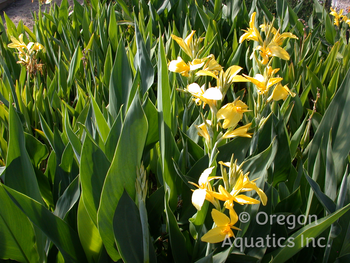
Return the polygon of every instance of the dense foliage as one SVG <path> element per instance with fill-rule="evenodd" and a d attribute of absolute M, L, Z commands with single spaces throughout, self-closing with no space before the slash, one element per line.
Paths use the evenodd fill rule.
<path fill-rule="evenodd" d="M 350 47 L 347 36 L 350 20 L 338 10 L 326 10 L 317 0 L 312 3 L 313 10 L 306 17 L 303 3 L 291 6 L 288 1 L 276 1 L 274 15 L 262 0 L 246 1 L 175 1 L 169 0 L 100 2 L 93 0 L 69 7 L 67 0 L 63 0 L 60 6 L 52 4 L 48 12 L 35 14 L 35 24 L 32 31 L 20 22 L 17 27 L 5 14 L 6 26 L 0 21 L 0 130 L 0 262 L 157 262 L 346 262 L 350 257 L 350 185 L 349 181 L 350 119 Z"/>

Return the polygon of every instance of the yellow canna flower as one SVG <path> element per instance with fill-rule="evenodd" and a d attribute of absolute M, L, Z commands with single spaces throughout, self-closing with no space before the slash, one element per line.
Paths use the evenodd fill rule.
<path fill-rule="evenodd" d="M 200 177 L 198 181 L 198 185 L 192 182 L 188 182 L 193 185 L 194 185 L 199 188 L 195 190 L 194 189 L 192 196 L 192 203 L 196 208 L 197 210 L 201 210 L 205 200 L 206 200 L 210 201 L 213 205 L 218 206 L 217 202 L 214 198 L 210 193 L 212 190 L 210 183 L 211 180 L 216 179 L 221 179 L 221 177 L 217 177 L 213 176 L 214 177 L 209 177 L 209 176 L 212 172 L 214 168 L 214 166 L 204 170 Z"/>
<path fill-rule="evenodd" d="M 287 86 L 288 85 L 282 86 L 281 82 L 280 84 L 279 82 L 276 87 L 274 89 L 271 95 L 267 100 L 267 102 L 271 101 L 272 99 L 275 101 L 282 100 L 280 99 L 285 100 L 289 94 L 290 95 L 293 97 L 297 94 L 291 92 Z"/>
<path fill-rule="evenodd" d="M 279 46 L 281 46 L 282 45 L 284 40 L 287 38 L 298 39 L 298 37 L 293 34 L 289 32 L 285 32 L 281 34 L 277 31 L 278 32 L 274 33 L 274 37 L 273 37 L 272 41 L 278 45 Z"/>
<path fill-rule="evenodd" d="M 34 74 L 38 71 L 42 72 L 43 66 L 44 65 L 37 62 L 36 55 L 39 51 L 45 52 L 46 51 L 43 45 L 39 43 L 30 42 L 27 46 L 23 41 L 23 34 L 20 34 L 18 41 L 15 37 L 11 36 L 11 39 L 12 43 L 8 44 L 9 49 L 10 48 L 15 48 L 19 51 L 18 52 L 19 61 L 16 63 L 21 64 L 25 66 L 27 70 L 30 74 Z"/>
<path fill-rule="evenodd" d="M 195 126 L 198 132 L 198 135 L 204 137 L 207 142 L 209 142 L 211 137 L 209 131 L 208 132 L 208 127 L 210 127 L 210 130 L 212 124 L 210 120 L 206 120 L 206 123 L 203 123 L 197 126 L 197 125 Z M 212 134 L 212 131 L 211 132 Z"/>
<path fill-rule="evenodd" d="M 189 76 L 189 72 L 192 71 L 196 70 L 200 68 L 204 65 L 204 61 L 201 59 L 195 59 L 191 62 L 187 64 L 185 63 L 181 57 L 178 57 L 177 60 L 171 60 L 173 61 L 169 62 L 168 67 L 169 71 L 179 73 L 184 76 L 187 77 Z"/>
<path fill-rule="evenodd" d="M 334 16 L 334 25 L 335 25 L 339 27 L 341 19 L 342 20 L 344 16 L 343 14 L 342 16 L 343 10 L 343 9 L 340 10 L 338 14 L 336 11 L 336 10 L 331 7 L 330 9 L 331 9 L 330 15 Z"/>
<path fill-rule="evenodd" d="M 217 76 L 222 69 L 223 69 L 221 65 L 215 60 L 215 56 L 211 54 L 206 58 L 202 60 L 206 60 L 202 70 L 199 71 L 195 74 L 198 76 L 211 76 L 215 78 L 217 78 Z"/>
<path fill-rule="evenodd" d="M 223 136 L 223 138 L 227 138 L 242 137 L 246 137 L 250 138 L 252 137 L 251 134 L 253 133 L 247 133 L 248 130 L 252 124 L 253 123 L 249 123 L 249 124 L 242 126 L 236 129 L 227 131 Z"/>
<path fill-rule="evenodd" d="M 237 215 L 232 217 L 230 213 L 230 218 L 228 217 L 223 213 L 215 209 L 213 209 L 211 213 L 214 222 L 216 226 L 216 227 L 208 231 L 201 239 L 204 242 L 212 243 L 216 243 L 224 241 L 226 237 L 234 237 L 234 233 L 233 233 L 232 229 L 239 230 L 241 230 L 233 225 L 238 221 L 238 217 Z"/>
<path fill-rule="evenodd" d="M 194 56 L 194 49 L 192 44 L 192 40 L 195 33 L 195 30 L 191 30 L 193 31 L 184 39 L 176 36 L 172 34 L 171 35 L 172 38 L 178 43 L 181 48 L 189 57 L 193 58 Z"/>
<path fill-rule="evenodd" d="M 250 181 L 248 177 L 248 173 L 244 175 L 243 181 L 243 185 L 240 192 L 245 192 L 255 190 L 261 200 L 262 204 L 265 206 L 267 203 L 267 197 L 263 190 L 257 187 L 255 181 L 259 179 L 258 178 L 251 181 Z"/>
<path fill-rule="evenodd" d="M 191 93 L 196 99 L 196 103 L 200 105 L 202 101 L 205 104 L 203 105 L 208 104 L 211 108 L 213 111 L 216 104 L 216 101 L 221 100 L 222 100 L 222 95 L 221 91 L 217 88 L 208 88 L 206 91 L 204 88 L 205 84 L 201 87 L 196 83 L 192 83 L 187 87 L 187 91 Z"/>
<path fill-rule="evenodd" d="M 224 119 L 223 128 L 226 129 L 233 127 L 235 127 L 242 118 L 243 117 L 243 113 L 249 111 L 248 107 L 245 103 L 238 99 L 237 98 L 234 102 L 230 103 L 227 104 L 220 109 L 217 113 L 217 119 L 219 120 Z"/>
<path fill-rule="evenodd" d="M 242 30 L 246 32 L 240 37 L 239 42 L 240 43 L 241 43 L 245 40 L 251 40 L 256 41 L 260 43 L 262 43 L 263 42 L 260 34 L 258 30 L 254 25 L 255 21 L 256 12 L 254 12 L 251 17 L 249 24 L 249 28 L 246 30 Z"/>
<path fill-rule="evenodd" d="M 46 51 L 45 47 L 41 44 L 37 42 L 36 43 L 32 42 L 31 42 L 27 45 L 27 49 L 31 51 L 29 52 L 32 53 L 34 51 L 38 52 L 39 51 L 46 52 Z"/>
<path fill-rule="evenodd" d="M 260 74 L 256 74 L 254 78 L 243 74 L 247 79 L 257 86 L 259 95 L 260 94 L 266 94 L 269 90 L 269 88 L 275 84 L 276 84 L 283 80 L 284 79 L 279 77 L 275 78 L 266 78 L 262 75 Z"/>
<path fill-rule="evenodd" d="M 239 66 L 234 65 L 234 66 L 229 67 L 225 72 L 223 78 L 224 76 L 225 82 L 227 85 L 231 85 L 234 82 L 247 82 L 248 80 L 242 76 L 238 75 L 237 75 L 243 68 Z"/>
<path fill-rule="evenodd" d="M 255 190 L 259 196 L 261 200 L 263 205 L 266 205 L 267 201 L 267 197 L 265 193 L 261 189 L 256 186 L 255 182 L 257 179 L 250 181 L 248 177 L 249 172 L 244 175 L 240 173 L 230 194 L 221 184 L 219 187 L 219 193 L 215 192 L 210 193 L 213 197 L 217 199 L 225 202 L 224 207 L 230 211 L 230 215 L 235 213 L 233 208 L 235 202 L 242 205 L 247 204 L 259 204 L 260 201 L 242 194 L 240 193 Z"/>
<path fill-rule="evenodd" d="M 269 58 L 272 57 L 278 57 L 284 60 L 289 60 L 290 58 L 288 52 L 274 42 L 272 40 L 266 47 L 265 43 L 265 41 L 263 46 L 258 46 L 253 50 L 258 50 L 262 58 L 263 58 L 261 62 L 264 66 L 265 65 L 269 62 Z"/>
<path fill-rule="evenodd" d="M 168 67 L 169 71 L 176 72 L 174 73 L 179 73 L 184 76 L 187 77 L 189 76 L 188 72 L 190 71 L 190 66 L 185 63 L 181 57 L 178 57 L 177 60 L 172 60 L 168 65 Z"/>
<path fill-rule="evenodd" d="M 8 47 L 11 48 L 16 48 L 19 52 L 24 53 L 26 52 L 22 49 L 27 49 L 27 45 L 23 42 L 23 34 L 20 34 L 19 37 L 18 41 L 15 37 L 11 36 L 11 39 L 12 43 L 8 44 Z"/>

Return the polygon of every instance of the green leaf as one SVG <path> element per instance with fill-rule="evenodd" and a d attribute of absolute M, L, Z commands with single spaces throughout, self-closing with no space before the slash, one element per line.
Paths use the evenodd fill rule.
<path fill-rule="evenodd" d="M 159 141 L 158 126 L 158 114 L 157 110 L 155 106 L 149 98 L 147 98 L 143 105 L 143 109 L 147 118 L 149 126 L 149 129 L 147 135 L 146 146 L 151 147 L 157 142 Z"/>
<path fill-rule="evenodd" d="M 101 196 L 100 206 L 98 212 L 98 224 L 101 236 L 103 240 L 106 249 L 111 258 L 116 261 L 120 257 L 114 245 L 114 236 L 111 230 L 113 227 L 113 217 L 120 198 L 125 188 L 128 192 L 130 196 L 135 197 L 135 188 L 136 172 L 139 168 L 141 163 L 141 159 L 147 135 L 148 125 L 146 117 L 142 109 L 138 95 L 136 95 L 127 113 L 115 154 L 105 180 Z"/>
<path fill-rule="evenodd" d="M 327 109 L 316 131 L 310 146 L 308 156 L 308 173 L 313 175 L 313 167 L 318 151 L 321 150 L 324 154 L 326 151 L 330 132 L 332 129 L 332 145 L 334 165 L 336 178 L 341 178 L 344 171 L 344 163 L 350 147 L 350 138 L 347 134 L 350 129 L 350 120 L 347 115 L 350 111 L 350 91 L 348 87 L 350 86 L 350 70 L 348 70 L 347 74 L 334 98 Z"/>
<path fill-rule="evenodd" d="M 103 141 L 106 142 L 110 129 L 107 123 L 105 118 L 102 113 L 93 96 L 90 94 L 92 104 L 95 118 L 97 125 L 96 124 L 99 133 Z"/>
<path fill-rule="evenodd" d="M 16 204 L 28 217 L 33 223 L 42 230 L 51 241 L 55 244 L 62 254 L 64 258 L 67 262 L 86 262 L 86 258 L 83 250 L 80 243 L 78 235 L 68 224 L 58 217 L 53 214 L 49 211 L 42 205 L 33 199 L 6 186 L 3 186 L 7 192 L 10 197 Z"/>
<path fill-rule="evenodd" d="M 124 40 L 120 40 L 117 51 L 117 54 L 114 63 L 109 85 L 109 111 L 115 121 L 122 105 L 124 105 L 123 113 L 125 113 L 127 109 L 127 105 L 132 87 L 132 74 L 126 53 L 125 48 Z"/>
<path fill-rule="evenodd" d="M 263 178 L 267 176 L 267 171 L 268 169 L 271 165 L 275 158 L 277 151 L 277 141 L 278 140 L 274 139 L 268 148 L 259 154 L 252 157 L 244 161 L 243 166 L 244 173 L 249 172 L 249 180 L 253 180 L 257 178 Z M 265 180 L 257 180 L 262 182 Z"/>
<path fill-rule="evenodd" d="M 0 212 L 0 259 L 10 259 L 15 260 L 19 262 L 39 262 L 39 257 L 34 243 L 35 241 L 35 235 L 34 230 L 32 225 L 28 219 L 16 205 L 15 205 L 6 192 L 2 184 L 0 184 L 0 197 L 1 201 Z"/>
<path fill-rule="evenodd" d="M 170 196 L 168 190 L 167 190 L 165 194 L 165 210 L 167 223 L 172 251 L 173 257 L 175 263 L 183 263 L 190 262 L 187 252 L 186 245 L 186 241 L 184 236 L 181 232 L 176 219 L 169 205 Z"/>
<path fill-rule="evenodd" d="M 316 240 L 316 242 L 320 242 L 321 239 L 317 240 L 317 237 L 324 231 L 333 223 L 338 219 L 350 209 L 350 203 L 348 205 L 341 209 L 325 217 L 314 222 L 309 224 L 290 236 L 284 244 L 284 247 L 279 249 L 272 253 L 273 257 L 271 263 L 284 262 L 290 258 L 294 255 L 304 247 L 308 245 L 309 242 L 314 242 L 311 240 Z M 324 244 L 326 240 L 322 240 L 325 241 L 321 244 Z"/>
<path fill-rule="evenodd" d="M 84 205 L 83 198 L 81 198 L 79 203 L 77 217 L 77 224 L 79 237 L 89 263 L 97 262 L 102 249 L 103 249 L 103 244 L 98 230 L 94 223 L 91 219 Z"/>
<path fill-rule="evenodd" d="M 79 179 L 78 175 L 67 188 L 57 201 L 55 210 L 53 214 L 58 217 L 62 219 L 64 219 L 65 216 L 72 208 L 79 199 L 80 195 Z"/>
<path fill-rule="evenodd" d="M 69 8 L 68 2 L 67 0 L 63 0 L 61 3 L 59 10 L 59 20 L 61 21 L 65 24 L 69 23 L 68 22 L 68 6 Z"/>
<path fill-rule="evenodd" d="M 336 210 L 336 206 L 334 202 L 326 195 L 321 191 L 320 187 L 312 178 L 308 176 L 306 170 L 304 173 L 307 180 L 315 194 L 317 198 L 324 207 L 328 212 L 329 213 L 334 213 Z"/>
<path fill-rule="evenodd" d="M 80 163 L 81 151 L 82 145 L 80 140 L 77 136 L 73 131 L 70 124 L 68 114 L 66 109 L 65 111 L 64 117 L 65 121 L 65 129 L 66 133 L 74 152 L 76 157 L 77 157 L 79 163 Z"/>
<path fill-rule="evenodd" d="M 45 144 L 43 144 L 37 139 L 31 135 L 27 133 L 24 133 L 25 137 L 25 139 L 26 149 L 31 160 L 34 166 L 34 167 L 39 168 L 40 163 L 48 156 L 49 152 Z"/>
<path fill-rule="evenodd" d="M 143 40 L 142 36 L 138 27 L 137 23 L 135 21 L 135 30 L 136 38 L 137 52 L 135 56 L 135 69 L 139 69 L 141 77 L 141 87 L 142 95 L 147 92 L 148 89 L 150 88 L 154 81 L 154 71 L 153 66 L 151 62 L 150 57 Z"/>
<path fill-rule="evenodd" d="M 68 72 L 68 81 L 67 79 L 68 86 L 71 86 L 73 84 L 74 78 L 81 64 L 81 63 L 83 56 L 82 52 L 79 45 L 76 48 L 74 53 L 71 59 Z"/>
<path fill-rule="evenodd" d="M 327 14 L 325 18 L 325 37 L 328 42 L 333 45 L 334 45 L 335 41 L 336 31 L 332 22 L 331 21 L 330 16 Z"/>
<path fill-rule="evenodd" d="M 114 53 L 117 49 L 118 37 L 118 29 L 117 24 L 115 10 L 115 6 L 117 5 L 112 5 L 111 3 L 110 8 L 110 18 L 108 27 L 108 31 L 109 41 L 111 43 Z M 118 41 L 121 42 L 123 41 Z"/>
<path fill-rule="evenodd" d="M 120 253 L 124 262 L 128 263 L 139 262 L 144 262 L 143 249 L 143 243 L 141 222 L 138 208 L 132 199 L 131 199 L 126 190 L 125 189 L 118 203 L 114 216 L 113 223 L 115 239 L 117 244 L 118 250 Z"/>
<path fill-rule="evenodd" d="M 97 226 L 97 211 L 99 206 L 101 194 L 106 175 L 110 166 L 110 163 L 106 157 L 101 149 L 93 142 L 89 136 L 86 136 L 82 149 L 82 152 L 80 168 L 80 173 L 82 192 L 82 198 L 85 204 L 85 208 L 90 216 L 95 225 Z"/>
<path fill-rule="evenodd" d="M 22 124 L 13 106 L 10 104 L 9 115 L 9 136 L 8 149 L 6 161 L 5 181 L 6 185 L 29 196 L 39 202 L 43 202 L 42 201 L 37 181 L 35 172 L 26 149 L 26 145 L 24 133 L 22 128 Z"/>

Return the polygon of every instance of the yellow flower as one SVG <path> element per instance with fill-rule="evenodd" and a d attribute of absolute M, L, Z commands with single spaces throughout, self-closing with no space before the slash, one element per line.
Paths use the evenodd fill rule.
<path fill-rule="evenodd" d="M 262 75 L 260 74 L 256 74 L 254 78 L 243 74 L 247 79 L 257 86 L 259 95 L 260 94 L 264 94 L 268 92 L 270 87 L 278 83 L 284 79 L 279 77 L 275 78 L 266 78 Z"/>
<path fill-rule="evenodd" d="M 287 86 L 288 85 L 282 86 L 282 84 L 278 83 L 276 87 L 274 89 L 271 95 L 268 99 L 267 102 L 271 101 L 273 99 L 275 101 L 282 100 L 280 99 L 285 100 L 289 94 L 290 95 L 293 97 L 296 95 L 295 93 L 291 92 Z"/>
<path fill-rule="evenodd" d="M 206 169 L 205 169 L 201 175 L 198 182 L 198 185 L 192 182 L 188 182 L 193 185 L 194 185 L 199 188 L 195 190 L 194 189 L 192 196 L 192 203 L 196 208 L 197 210 L 201 210 L 205 200 L 207 200 L 214 204 L 212 205 L 217 205 L 217 201 L 214 198 L 210 193 L 212 190 L 210 183 L 211 180 L 215 179 L 219 179 L 222 177 L 209 177 L 209 176 L 212 172 L 214 168 L 215 167 L 211 167 Z"/>
<path fill-rule="evenodd" d="M 211 54 L 209 56 L 202 60 L 206 60 L 202 70 L 199 71 L 195 74 L 198 76 L 211 76 L 215 78 L 216 78 L 220 71 L 222 71 L 222 66 L 215 60 L 215 56 Z"/>
<path fill-rule="evenodd" d="M 234 65 L 234 66 L 229 67 L 225 72 L 221 69 L 219 74 L 215 71 L 210 70 L 204 68 L 196 73 L 197 76 L 210 76 L 216 79 L 218 88 L 221 90 L 224 95 L 223 96 L 226 94 L 227 90 L 232 83 L 237 82 L 247 82 L 248 80 L 242 76 L 238 75 L 237 75 L 242 69 L 242 67 Z"/>
<path fill-rule="evenodd" d="M 216 227 L 207 232 L 201 239 L 204 242 L 212 243 L 216 243 L 224 241 L 226 237 L 234 237 L 234 233 L 233 233 L 232 229 L 241 230 L 233 225 L 238 221 L 238 217 L 237 215 L 233 217 L 230 215 L 231 218 L 228 217 L 223 213 L 215 209 L 213 209 L 211 213 L 214 222 L 216 226 Z"/>
<path fill-rule="evenodd" d="M 243 117 L 243 113 L 249 111 L 248 107 L 245 103 L 238 99 L 237 98 L 234 102 L 230 103 L 227 104 L 220 109 L 217 113 L 217 119 L 219 120 L 224 119 L 223 128 L 225 129 L 233 127 L 235 127 L 242 118 Z"/>
<path fill-rule="evenodd" d="M 263 46 L 260 46 L 260 45 L 255 48 L 255 50 L 258 50 L 263 60 L 260 62 L 265 65 L 269 62 L 269 58 L 272 57 L 278 57 L 284 60 L 288 60 L 291 58 L 290 57 L 287 51 L 285 50 L 277 44 L 275 42 L 271 41 L 266 47 L 265 41 Z"/>
<path fill-rule="evenodd" d="M 343 16 L 343 21 L 349 25 L 350 27 L 350 20 L 347 16 Z"/>
<path fill-rule="evenodd" d="M 36 43 L 32 42 L 31 42 L 27 45 L 27 49 L 30 50 L 30 53 L 34 51 L 38 52 L 39 51 L 46 52 L 46 51 L 45 47 L 41 44 L 37 42 Z"/>
<path fill-rule="evenodd" d="M 171 35 L 172 38 L 178 43 L 181 48 L 186 54 L 192 58 L 194 57 L 194 53 L 193 55 L 194 50 L 193 45 L 191 45 L 192 40 L 195 32 L 195 30 L 191 30 L 193 31 L 185 38 L 185 40 L 172 34 Z"/>
<path fill-rule="evenodd" d="M 267 201 L 267 197 L 265 193 L 261 189 L 256 186 L 255 182 L 257 179 L 250 181 L 248 177 L 249 172 L 244 175 L 240 173 L 230 194 L 221 184 L 219 187 L 219 193 L 215 192 L 210 193 L 213 197 L 217 199 L 225 202 L 224 207 L 230 211 L 230 214 L 235 214 L 234 208 L 234 202 L 238 203 L 242 205 L 247 204 L 259 204 L 260 201 L 242 194 L 240 193 L 255 190 L 259 196 L 263 205 L 266 205 Z"/>
<path fill-rule="evenodd" d="M 195 126 L 198 132 L 198 135 L 204 137 L 207 142 L 209 142 L 211 137 L 209 132 L 208 130 L 208 126 L 211 127 L 211 123 L 212 124 L 210 120 L 206 120 L 206 123 L 203 123 L 197 126 L 197 125 Z"/>
<path fill-rule="evenodd" d="M 205 84 L 201 87 L 196 83 L 192 83 L 187 87 L 187 91 L 191 93 L 196 99 L 196 103 L 200 105 L 202 100 L 203 104 L 207 104 L 213 109 L 216 104 L 216 100 L 217 101 L 222 99 L 222 94 L 220 90 L 216 88 L 208 88 L 206 91 L 204 88 Z"/>
<path fill-rule="evenodd" d="M 293 34 L 289 32 L 285 32 L 281 34 L 277 31 L 278 32 L 274 33 L 274 38 L 271 40 L 279 46 L 281 46 L 283 43 L 284 39 L 289 38 L 298 39 L 298 37 Z"/>
<path fill-rule="evenodd" d="M 181 57 L 178 57 L 177 60 L 172 60 L 168 65 L 169 72 L 170 71 L 175 72 L 187 77 L 188 75 L 189 70 L 190 72 L 190 67 L 183 61 Z"/>
<path fill-rule="evenodd" d="M 20 34 L 19 37 L 18 41 L 15 37 L 11 36 L 11 39 L 12 43 L 8 44 L 8 47 L 11 48 L 16 48 L 19 52 L 24 53 L 25 53 L 23 49 L 23 48 L 27 49 L 27 45 L 23 42 L 23 34 Z"/>
<path fill-rule="evenodd" d="M 334 16 L 334 25 L 338 26 L 339 28 L 340 22 L 343 18 L 344 16 L 342 15 L 343 11 L 343 9 L 340 10 L 338 14 L 331 6 L 330 10 L 331 9 L 330 15 Z"/>
<path fill-rule="evenodd" d="M 251 17 L 249 24 L 249 28 L 246 30 L 242 30 L 246 32 L 240 37 L 239 42 L 240 43 L 247 39 L 248 40 L 252 40 L 256 41 L 260 43 L 262 43 L 262 39 L 259 32 L 255 26 L 254 24 L 255 20 L 256 12 L 254 12 Z"/>
<path fill-rule="evenodd" d="M 267 203 L 267 197 L 263 190 L 257 187 L 255 181 L 259 179 L 258 178 L 251 181 L 250 181 L 248 177 L 248 173 L 244 175 L 243 181 L 243 185 L 240 192 L 245 192 L 255 190 L 261 200 L 262 204 L 265 206 Z"/>
<path fill-rule="evenodd" d="M 191 62 L 187 64 L 185 63 L 181 57 L 178 57 L 177 60 L 172 60 L 168 65 L 168 70 L 174 72 L 179 73 L 184 76 L 187 77 L 189 76 L 189 71 L 197 70 L 197 69 L 201 68 L 204 64 L 203 60 L 199 59 L 195 59 Z"/>
<path fill-rule="evenodd" d="M 253 123 L 249 123 L 249 124 L 242 126 L 236 129 L 227 131 L 223 136 L 223 138 L 228 138 L 241 137 L 245 137 L 252 138 L 251 133 L 247 133 L 248 130 L 252 124 Z"/>

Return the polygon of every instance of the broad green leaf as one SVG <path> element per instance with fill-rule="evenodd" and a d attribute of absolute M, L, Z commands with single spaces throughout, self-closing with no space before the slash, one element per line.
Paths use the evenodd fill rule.
<path fill-rule="evenodd" d="M 110 163 L 106 157 L 101 149 L 93 142 L 89 136 L 86 136 L 82 149 L 81 163 L 80 166 L 80 173 L 82 192 L 82 200 L 84 201 L 85 207 L 93 222 L 97 227 L 97 211 L 99 206 L 101 194 L 106 175 L 110 166 Z"/>
<path fill-rule="evenodd" d="M 158 62 L 157 69 L 158 67 L 158 90 L 157 94 L 158 100 L 158 108 L 159 134 L 160 138 L 159 139 L 161 154 L 161 161 L 162 173 L 163 179 L 169 189 L 170 193 L 170 206 L 175 207 L 177 200 L 176 177 L 176 172 L 172 164 L 172 160 L 176 154 L 177 148 L 171 130 L 172 125 L 171 104 L 170 96 L 171 94 L 166 58 L 162 38 L 160 37 L 159 45 Z"/>
<path fill-rule="evenodd" d="M 21 122 L 13 106 L 10 104 L 9 115 L 9 136 L 8 149 L 6 161 L 5 181 L 6 185 L 20 192 L 29 196 L 42 204 L 42 201 L 37 181 L 35 172 L 26 149 L 26 145 L 25 138 Z"/>
<path fill-rule="evenodd" d="M 149 54 L 144 43 L 143 39 L 138 26 L 136 22 L 135 24 L 135 30 L 136 38 L 137 52 L 135 58 L 135 66 L 136 70 L 138 68 L 140 72 L 141 78 L 141 87 L 142 95 L 147 92 L 147 91 L 151 86 L 154 82 L 154 71 Z"/>
<path fill-rule="evenodd" d="M 98 262 L 99 256 L 103 248 L 103 244 L 98 230 L 94 223 L 91 219 L 84 205 L 83 198 L 81 198 L 79 202 L 78 210 L 77 215 L 77 221 L 78 233 L 82 246 L 84 250 L 89 263 Z"/>
<path fill-rule="evenodd" d="M 328 212 L 329 213 L 334 213 L 336 210 L 336 206 L 334 202 L 326 195 L 321 191 L 320 187 L 312 178 L 308 176 L 306 170 L 305 173 L 304 173 L 307 180 L 311 187 L 317 198 L 324 207 Z"/>
<path fill-rule="evenodd" d="M 60 251 L 67 262 L 86 262 L 86 258 L 83 250 L 80 243 L 78 235 L 68 224 L 58 217 L 53 214 L 49 211 L 42 205 L 33 199 L 6 186 L 3 186 L 10 197 L 16 204 L 28 217 L 32 222 L 34 224 L 43 231 L 46 235 L 57 247 Z"/>
<path fill-rule="evenodd" d="M 275 158 L 277 151 L 277 141 L 275 138 L 271 143 L 269 147 L 264 151 L 259 154 L 252 157 L 248 159 L 243 162 L 243 170 L 246 174 L 246 172 L 250 172 L 249 175 L 249 179 L 252 180 L 258 178 L 265 178 L 262 180 L 258 180 L 262 182 L 265 181 L 267 174 L 267 170 L 271 165 Z"/>
<path fill-rule="evenodd" d="M 61 3 L 59 10 L 59 20 L 66 24 L 67 22 L 68 24 L 68 6 L 69 8 L 68 2 L 67 0 L 63 0 Z"/>
<path fill-rule="evenodd" d="M 147 135 L 148 125 L 146 117 L 142 109 L 138 95 L 136 95 L 127 113 L 122 129 L 115 154 L 105 180 L 102 191 L 100 205 L 98 212 L 98 226 L 103 242 L 108 253 L 113 260 L 118 260 L 120 257 L 115 247 L 114 240 L 114 236 L 110 229 L 113 229 L 113 217 L 119 200 L 125 188 L 131 197 L 135 197 L 135 190 L 136 170 L 140 168 L 143 151 Z"/>
<path fill-rule="evenodd" d="M 93 106 L 93 110 L 95 118 L 97 128 L 100 135 L 103 141 L 106 142 L 110 129 L 103 114 L 100 109 L 93 96 L 90 94 L 92 106 Z"/>
<path fill-rule="evenodd" d="M 304 247 L 308 245 L 309 242 L 314 242 L 311 240 L 315 240 L 319 243 L 321 239 L 316 238 L 324 231 L 333 223 L 338 219 L 350 209 L 350 203 L 348 205 L 337 211 L 323 218 L 309 224 L 299 230 L 288 238 L 288 240 L 282 245 L 286 245 L 285 246 L 273 252 L 273 258 L 271 263 L 284 262 L 290 258 L 294 255 Z M 325 239 L 323 241 L 322 245 L 325 245 Z"/>
<path fill-rule="evenodd" d="M 66 109 L 65 112 L 64 116 L 65 122 L 65 131 L 72 147 L 76 157 L 79 163 L 80 163 L 82 145 L 80 140 L 77 136 L 73 131 L 70 124 L 68 114 Z"/>
<path fill-rule="evenodd" d="M 77 72 L 81 64 L 81 63 L 83 56 L 82 52 L 79 45 L 76 48 L 71 60 L 69 67 L 68 74 L 68 81 L 67 79 L 68 86 L 70 86 L 72 85 Z"/>
<path fill-rule="evenodd" d="M 109 110 L 114 120 L 116 119 L 118 114 L 120 111 L 122 105 L 124 105 L 123 112 L 125 114 L 127 108 L 126 107 L 129 99 L 132 86 L 132 74 L 126 53 L 125 48 L 124 40 L 120 40 L 119 43 L 116 56 L 114 63 L 109 85 Z"/>
<path fill-rule="evenodd" d="M 39 262 L 39 256 L 36 249 L 35 243 L 35 235 L 33 227 L 29 220 L 15 204 L 10 198 L 4 189 L 3 185 L 0 183 L 0 197 L 1 201 L 0 212 L 0 259 L 10 259 L 15 260 L 19 262 L 24 262 L 28 263 L 35 262 Z"/>
<path fill-rule="evenodd" d="M 348 154 L 350 146 L 350 139 L 346 132 L 350 130 L 350 120 L 347 115 L 350 111 L 350 91 L 348 87 L 350 86 L 350 70 L 348 70 L 347 74 L 343 81 L 334 98 L 327 109 L 317 130 L 310 145 L 308 156 L 308 173 L 313 175 L 313 167 L 319 148 L 324 154 L 327 148 L 329 134 L 332 129 L 332 145 L 335 173 L 336 177 L 343 174 L 344 164 L 345 159 Z"/>
<path fill-rule="evenodd" d="M 175 263 L 183 263 L 190 262 L 187 252 L 186 245 L 186 241 L 184 236 L 181 232 L 176 219 L 169 205 L 170 196 L 168 191 L 166 191 L 165 196 L 165 210 L 168 230 L 169 232 L 170 242 L 172 250 L 173 258 Z"/>
<path fill-rule="evenodd" d="M 117 44 L 119 39 L 118 38 L 118 30 L 116 18 L 115 11 L 115 6 L 117 5 L 112 5 L 111 3 L 110 8 L 110 16 L 108 28 L 108 32 L 109 40 L 113 48 L 114 53 L 117 49 L 118 44 Z"/>
<path fill-rule="evenodd" d="M 79 199 L 80 195 L 79 179 L 78 175 L 67 188 L 57 201 L 55 211 L 52 213 L 56 216 L 62 219 L 64 219 L 66 215 L 72 208 Z"/>
<path fill-rule="evenodd" d="M 159 141 L 158 126 L 158 114 L 157 110 L 155 106 L 149 98 L 147 98 L 143 105 L 143 109 L 147 118 L 149 126 L 149 129 L 147 134 L 146 147 L 152 147 L 155 143 Z"/>
<path fill-rule="evenodd" d="M 112 161 L 121 132 L 123 123 L 122 116 L 122 108 L 114 122 L 109 134 L 107 140 L 105 144 L 105 150 L 104 152 L 109 161 Z"/>
<path fill-rule="evenodd" d="M 114 215 L 113 224 L 114 234 L 118 249 L 124 262 L 128 263 L 139 262 L 144 262 L 142 230 L 140 216 L 139 211 L 136 205 L 132 199 L 131 199 L 126 190 L 125 190 L 120 198 Z"/>
<path fill-rule="evenodd" d="M 49 152 L 46 146 L 46 145 L 43 144 L 37 139 L 31 135 L 27 133 L 24 133 L 25 137 L 25 139 L 26 149 L 31 160 L 34 166 L 34 167 L 39 168 L 40 163 L 48 156 Z"/>
<path fill-rule="evenodd" d="M 330 16 L 327 14 L 325 18 L 325 36 L 326 40 L 331 44 L 334 45 L 335 41 L 336 31 L 332 22 L 331 21 Z"/>

